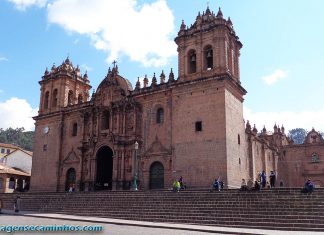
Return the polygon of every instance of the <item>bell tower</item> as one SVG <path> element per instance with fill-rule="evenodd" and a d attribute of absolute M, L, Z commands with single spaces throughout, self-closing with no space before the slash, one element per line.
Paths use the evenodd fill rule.
<path fill-rule="evenodd" d="M 224 19 L 220 7 L 217 15 L 210 11 L 209 7 L 207 7 L 206 11 L 201 14 L 199 12 L 194 23 L 188 28 L 183 21 L 175 41 L 178 46 L 178 68 L 180 81 L 194 80 L 199 78 L 212 77 L 216 75 L 228 74 L 236 81 L 240 84 L 239 58 L 242 45 L 234 30 L 230 17 L 228 20 Z"/>
<path fill-rule="evenodd" d="M 91 87 L 89 83 L 87 72 L 82 76 L 79 67 L 74 67 L 68 57 L 60 66 L 56 67 L 54 63 L 50 71 L 48 71 L 47 67 L 41 81 L 39 83 L 41 86 L 41 92 L 40 101 L 39 114 L 45 114 L 55 112 L 60 110 L 64 107 L 76 104 L 82 103 L 88 100 L 89 96 L 89 90 Z"/>

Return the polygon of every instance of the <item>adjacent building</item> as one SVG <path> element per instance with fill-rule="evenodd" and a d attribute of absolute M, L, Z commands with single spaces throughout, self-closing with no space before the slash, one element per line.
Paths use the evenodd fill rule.
<path fill-rule="evenodd" d="M 32 164 L 32 152 L 23 149 L 15 145 L 9 144 L 0 143 L 0 149 L 4 149 L 4 152 L 8 154 L 3 154 L 0 158 L 0 192 L 9 193 L 16 191 L 20 191 L 20 192 L 29 190 L 31 172 Z"/>

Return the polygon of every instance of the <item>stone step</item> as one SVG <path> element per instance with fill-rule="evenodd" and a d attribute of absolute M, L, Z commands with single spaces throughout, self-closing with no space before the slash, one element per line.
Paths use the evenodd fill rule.
<path fill-rule="evenodd" d="M 241 192 L 237 190 L 226 190 L 219 192 L 210 192 L 206 189 L 202 190 L 186 190 L 176 193 L 165 190 L 153 191 L 143 192 L 145 191 L 118 191 L 67 193 L 26 193 L 20 194 L 22 201 L 22 206 L 24 210 L 33 211 L 59 213 L 64 213 L 77 215 L 90 216 L 162 222 L 199 224 L 246 227 L 263 228 L 271 228 L 298 229 L 305 228 L 316 231 L 324 228 L 324 189 L 318 189 L 312 194 L 301 194 L 299 189 L 278 189 L 264 190 L 260 192 Z M 13 201 L 17 194 L 0 194 L 0 199 L 2 199 L 5 208 L 12 209 L 13 205 Z"/>
<path fill-rule="evenodd" d="M 265 218 L 257 219 L 225 217 L 216 217 L 212 218 L 203 216 L 204 217 L 194 216 L 178 216 L 176 215 L 173 217 L 169 215 L 151 215 L 153 214 L 146 215 L 142 215 L 124 214 L 122 215 L 108 215 L 109 218 L 123 219 L 132 220 L 141 220 L 159 222 L 185 223 L 198 224 L 220 225 L 227 226 L 235 225 L 246 226 L 263 226 L 268 225 L 272 227 L 285 227 L 289 228 L 296 227 L 303 228 L 307 227 L 309 231 L 312 228 L 324 228 L 324 220 L 296 219 L 294 218 L 290 220 L 286 218 L 274 221 L 272 218 Z M 103 214 L 98 213 L 97 216 L 108 217 Z M 83 215 L 88 216 L 87 214 L 83 213 L 78 213 Z"/>

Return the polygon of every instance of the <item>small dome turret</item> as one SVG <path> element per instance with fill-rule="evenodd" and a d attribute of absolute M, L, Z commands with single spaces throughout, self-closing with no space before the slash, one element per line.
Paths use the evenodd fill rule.
<path fill-rule="evenodd" d="M 66 64 L 70 65 L 71 63 L 69 59 L 69 57 L 68 55 L 64 62 Z"/>
<path fill-rule="evenodd" d="M 162 72 L 160 76 L 160 82 L 161 84 L 165 83 L 165 75 L 163 69 Z"/>
<path fill-rule="evenodd" d="M 152 79 L 151 86 L 156 86 L 157 84 L 157 80 L 154 72 L 154 75 Z"/>
<path fill-rule="evenodd" d="M 219 8 L 218 12 L 216 16 L 218 18 L 223 18 L 223 14 L 220 7 Z"/>
<path fill-rule="evenodd" d="M 265 129 L 265 125 L 262 130 L 263 134 L 266 134 L 267 132 L 266 127 Z"/>
<path fill-rule="evenodd" d="M 48 75 L 49 73 L 47 66 L 46 69 L 44 73 L 44 76 Z"/>
<path fill-rule="evenodd" d="M 144 87 L 145 89 L 148 85 L 148 79 L 146 74 L 143 81 Z"/>
<path fill-rule="evenodd" d="M 173 70 L 172 67 L 169 75 L 169 79 L 168 82 L 174 82 L 175 81 L 174 76 Z"/>
<path fill-rule="evenodd" d="M 138 79 L 136 83 L 135 90 L 139 90 L 141 87 L 140 81 L 139 80 L 139 76 Z"/>
<path fill-rule="evenodd" d="M 53 65 L 51 69 L 51 72 L 55 72 L 56 71 L 56 67 L 54 62 Z"/>
<path fill-rule="evenodd" d="M 182 21 L 182 25 L 181 23 L 180 29 L 181 31 L 186 29 L 186 26 L 183 19 Z"/>
<path fill-rule="evenodd" d="M 249 120 L 247 120 L 246 126 L 246 130 L 249 131 L 251 131 L 251 126 L 249 122 Z"/>

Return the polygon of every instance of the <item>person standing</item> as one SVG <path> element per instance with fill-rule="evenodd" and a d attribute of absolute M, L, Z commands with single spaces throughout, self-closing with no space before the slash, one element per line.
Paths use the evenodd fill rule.
<path fill-rule="evenodd" d="M 266 174 L 264 170 L 263 170 L 261 174 L 261 182 L 262 188 L 265 188 L 266 186 Z"/>
<path fill-rule="evenodd" d="M 275 187 L 276 176 L 274 172 L 275 171 L 271 171 L 270 174 L 269 179 L 270 177 L 270 187 L 273 188 Z"/>

